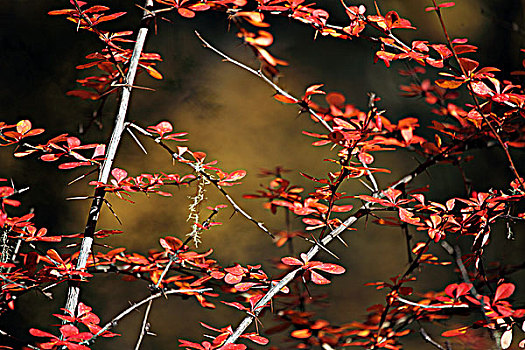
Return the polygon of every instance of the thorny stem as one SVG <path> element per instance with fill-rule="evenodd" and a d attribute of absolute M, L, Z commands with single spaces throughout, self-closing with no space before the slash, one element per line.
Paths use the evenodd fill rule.
<path fill-rule="evenodd" d="M 112 328 L 116 326 L 120 320 L 133 311 L 145 304 L 153 300 L 167 295 L 176 294 L 199 293 L 203 293 L 208 292 L 212 290 L 212 288 L 206 288 L 202 289 L 179 289 L 167 290 L 153 294 L 146 298 L 132 305 L 124 310 L 107 323 L 100 329 L 98 333 L 88 340 L 87 340 L 79 344 L 86 345 L 92 343 L 97 338 L 105 332 Z"/>
<path fill-rule="evenodd" d="M 253 223 L 271 237 L 275 238 L 273 234 L 266 227 L 263 222 L 260 222 L 256 220 L 238 205 L 233 199 L 223 188 L 219 183 L 219 181 L 206 172 L 203 168 L 196 165 L 191 162 L 180 155 L 163 142 L 160 138 L 157 138 L 146 130 L 133 123 L 128 123 L 127 125 L 135 129 L 144 135 L 150 137 L 158 144 L 163 148 L 169 152 L 173 159 L 178 161 L 189 166 L 196 172 L 212 183 L 221 193 L 228 201 L 232 206 L 236 212 L 238 212 L 247 219 Z"/>
<path fill-rule="evenodd" d="M 445 25 L 440 9 L 437 4 L 435 0 L 432 0 L 436 13 L 438 17 L 444 34 L 446 38 L 448 44 L 460 68 L 463 75 L 466 79 L 469 78 L 467 82 L 468 91 L 472 98 L 475 103 L 476 109 L 478 113 L 482 116 L 483 120 L 489 127 L 494 136 L 500 145 L 504 152 L 512 172 L 520 184 L 525 191 L 525 184 L 523 181 L 516 168 L 507 146 L 503 141 L 497 131 L 494 127 L 490 121 L 485 115 L 481 109 L 481 107 L 473 91 L 472 82 L 460 61 L 458 55 L 455 50 Z"/>
<path fill-rule="evenodd" d="M 139 30 L 131 59 L 130 59 L 128 71 L 126 78 L 126 85 L 123 87 L 118 114 L 115 119 L 115 124 L 109 144 L 106 151 L 106 157 L 100 170 L 98 181 L 105 184 L 108 180 L 109 176 L 124 129 L 125 119 L 131 94 L 133 84 L 137 70 L 138 64 L 146 38 L 148 31 L 148 26 L 151 19 L 151 16 L 145 12 L 142 19 L 142 24 Z M 95 191 L 95 195 L 89 213 L 82 241 L 76 268 L 78 270 L 84 270 L 94 241 L 94 232 L 97 224 L 105 193 L 104 189 L 99 187 Z M 75 283 L 70 283 L 65 309 L 74 314 L 77 306 L 80 292 L 79 282 Z M 146 8 L 153 7 L 153 0 L 146 0 Z"/>

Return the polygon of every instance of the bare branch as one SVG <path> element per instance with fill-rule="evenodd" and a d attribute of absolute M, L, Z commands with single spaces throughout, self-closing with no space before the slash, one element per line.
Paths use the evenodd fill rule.
<path fill-rule="evenodd" d="M 116 326 L 120 320 L 133 311 L 145 304 L 153 300 L 167 295 L 176 294 L 201 293 L 212 291 L 212 288 L 206 288 L 202 289 L 180 289 L 166 290 L 153 294 L 146 298 L 132 305 L 124 310 L 116 316 L 103 327 L 91 338 L 81 343 L 83 345 L 91 343 L 97 338 L 105 332 L 112 328 Z"/>

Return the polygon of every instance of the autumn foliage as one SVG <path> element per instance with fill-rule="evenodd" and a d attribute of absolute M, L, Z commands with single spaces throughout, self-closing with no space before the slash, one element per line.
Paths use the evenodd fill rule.
<path fill-rule="evenodd" d="M 0 145 L 13 150 L 14 158 L 33 158 L 56 165 L 57 172 L 83 168 L 83 175 L 70 180 L 88 182 L 93 191 L 75 199 L 92 201 L 83 233 L 54 233 L 36 225 L 34 212 L 15 217 L 12 210 L 22 205 L 17 196 L 24 191 L 9 181 L 9 168 L 2 168 L 0 183 L 2 245 L 0 309 L 3 314 L 17 308 L 27 293 L 34 291 L 50 298 L 54 288 L 68 288 L 67 302 L 56 300 L 55 325 L 29 325 L 29 333 L 22 339 L 10 335 L 9 328 L 1 331 L 8 348 L 88 350 L 119 334 L 118 321 L 142 306 L 147 309 L 137 343 L 138 349 L 147 331 L 148 312 L 158 297 L 190 299 L 204 308 L 213 309 L 222 304 L 239 311 L 239 319 L 211 325 L 204 317 L 200 325 L 207 334 L 201 339 L 187 339 L 185 334 L 178 334 L 180 347 L 190 349 L 244 349 L 255 346 L 307 349 L 322 348 L 402 349 L 405 336 L 420 332 L 422 341 L 437 349 L 456 349 L 451 339 L 475 339 L 482 330 L 494 348 L 525 348 L 525 309 L 522 291 L 512 275 L 525 267 L 490 263 L 487 257 L 492 239 L 514 239 L 514 227 L 524 219 L 525 184 L 514 158 L 525 145 L 525 92 L 517 81 L 518 69 L 512 77 L 503 76 L 497 67 L 486 67 L 477 58 L 477 47 L 463 38 L 452 38 L 446 27 L 446 15 L 456 4 L 430 2 L 426 10 L 435 14 L 445 37 L 444 42 L 404 41 L 402 31 L 418 29 L 394 10 L 339 3 L 346 16 L 344 24 L 335 24 L 329 12 L 305 0 L 149 0 L 137 5 L 144 14 L 137 30 L 107 31 L 108 22 L 115 24 L 125 15 L 95 1 L 71 0 L 48 14 L 69 20 L 77 30 L 90 32 L 101 43 L 76 69 L 89 72 L 68 95 L 91 101 L 99 111 L 108 99 L 116 99 L 120 107 L 115 121 L 104 120 L 104 125 L 114 125 L 111 142 L 83 143 L 81 135 L 47 135 L 43 119 L 22 120 L 15 124 L 0 122 Z M 312 129 L 303 131 L 314 147 L 329 148 L 332 157 L 319 164 L 327 174 L 319 178 L 297 169 L 305 183 L 293 184 L 282 166 L 260 172 L 266 182 L 259 189 L 246 189 L 244 198 L 260 201 L 269 214 L 284 214 L 283 227 L 267 227 L 260 218 L 253 217 L 228 190 L 248 176 L 240 159 L 237 169 L 223 169 L 213 155 L 189 148 L 183 124 L 175 127 L 169 120 L 150 125 L 125 119 L 132 90 L 150 88 L 133 83 L 138 72 L 163 80 L 161 48 L 143 48 L 146 36 L 181 18 L 188 20 L 212 11 L 229 19 L 234 40 L 240 40 L 258 60 L 255 68 L 240 62 L 196 32 L 203 45 L 203 54 L 214 55 L 273 88 L 274 98 L 260 103 L 278 103 L 291 106 L 311 120 Z M 271 19 L 281 16 L 315 30 L 316 41 L 329 37 L 342 41 L 369 40 L 372 44 L 374 61 L 401 72 L 408 82 L 400 88 L 404 98 L 419 97 L 432 108 L 434 117 L 424 131 L 418 118 L 389 116 L 380 96 L 370 92 L 367 106 L 359 108 L 338 91 L 326 91 L 324 84 L 313 82 L 297 97 L 279 85 L 282 67 L 293 64 L 293 57 L 277 58 L 272 53 Z M 363 305 L 364 319 L 349 318 L 344 324 L 318 318 L 315 313 L 326 301 L 314 291 L 327 287 L 342 274 L 353 274 L 353 267 L 332 251 L 331 242 L 347 245 L 344 238 L 359 220 L 369 225 L 397 227 L 406 239 L 407 261 L 388 281 L 377 281 L 372 275 L 366 287 L 384 296 L 383 304 Z M 121 199 L 133 203 L 136 195 L 177 196 L 180 187 L 193 187 L 196 194 L 189 199 L 188 219 L 192 232 L 163 236 L 155 247 L 144 247 L 146 254 L 101 244 L 107 236 L 126 234 L 117 228 L 96 230 L 101 207 L 107 207 L 119 221 L 125 221 L 110 204 Z M 436 165 L 460 167 L 472 159 L 471 149 L 496 148 L 504 168 L 511 180 L 505 187 L 481 191 L 475 183 L 466 185 L 464 196 L 450 195 L 442 202 L 427 193 L 439 177 L 428 178 L 427 187 L 411 186 L 414 179 Z M 229 223 L 218 216 L 222 212 L 242 216 L 283 253 L 268 261 L 228 265 L 215 258 L 212 249 L 200 250 L 203 232 Z M 120 274 L 126 280 L 142 280 L 150 296 L 131 305 L 122 300 L 122 313 L 111 316 L 82 302 L 82 288 L 102 274 Z M 159 172 L 134 174 L 113 165 L 119 143 L 124 134 L 140 146 L 163 148 L 167 163 L 174 162 L 185 167 L 186 173 Z M 419 159 L 419 166 L 397 179 L 375 156 L 380 152 L 409 152 Z M 456 280 L 444 282 L 439 290 L 422 290 L 417 281 L 428 272 L 428 265 L 453 272 Z M 205 190 L 216 190 L 223 198 L 222 203 L 206 203 Z M 290 230 L 291 217 L 301 223 L 302 230 Z M 301 253 L 292 242 L 307 243 L 309 249 Z M 443 324 L 441 333 L 427 330 L 427 325 Z M 468 242 L 469 252 L 459 250 L 458 241 Z M 447 328 L 451 319 L 460 327 Z M 305 184 L 315 188 L 309 194 Z M 67 245 L 76 247 L 70 254 Z"/>

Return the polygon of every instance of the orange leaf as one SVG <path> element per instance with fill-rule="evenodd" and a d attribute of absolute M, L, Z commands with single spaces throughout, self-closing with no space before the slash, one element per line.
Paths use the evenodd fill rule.
<path fill-rule="evenodd" d="M 18 133 L 23 134 L 27 133 L 30 129 L 31 131 L 32 126 L 31 122 L 28 120 L 22 120 L 17 123 L 16 128 Z"/>
<path fill-rule="evenodd" d="M 180 15 L 186 18 L 191 18 L 195 17 L 195 12 L 192 11 L 184 8 L 178 8 L 177 11 Z"/>
<path fill-rule="evenodd" d="M 312 334 L 310 330 L 308 329 L 304 329 L 300 330 L 296 330 L 291 333 L 291 336 L 295 338 L 304 339 L 309 338 Z"/>
<path fill-rule="evenodd" d="M 273 97 L 277 100 L 284 103 L 297 103 L 298 101 L 296 99 L 279 94 L 275 94 Z"/>
<path fill-rule="evenodd" d="M 469 326 L 464 326 L 466 327 L 463 327 L 447 331 L 443 332 L 441 335 L 445 337 L 451 337 L 461 335 L 466 333 L 469 328 Z"/>
<path fill-rule="evenodd" d="M 143 67 L 150 76 L 154 78 L 159 80 L 163 79 L 163 78 L 162 74 L 152 67 L 145 66 Z"/>
<path fill-rule="evenodd" d="M 455 89 L 462 85 L 463 83 L 462 81 L 446 80 L 442 79 L 439 79 L 435 81 L 435 82 L 437 86 L 447 89 Z"/>

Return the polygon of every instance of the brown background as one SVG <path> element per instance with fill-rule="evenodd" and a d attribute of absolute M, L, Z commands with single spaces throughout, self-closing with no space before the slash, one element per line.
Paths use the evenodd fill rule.
<path fill-rule="evenodd" d="M 156 92 L 134 91 L 129 117 L 142 125 L 150 125 L 163 120 L 171 121 L 177 130 L 188 131 L 191 149 L 206 151 L 209 159 L 218 159 L 224 170 L 246 169 L 249 173 L 242 185 L 231 189 L 231 193 L 249 212 L 275 230 L 285 227 L 283 213 L 274 216 L 262 209 L 261 202 L 241 199 L 243 193 L 253 193 L 265 180 L 256 176 L 259 169 L 280 165 L 293 171 L 286 176 L 311 191 L 312 185 L 299 175 L 300 171 L 319 177 L 337 169 L 323 160 L 331 154 L 327 148 L 313 148 L 300 130 L 320 131 L 306 115 L 297 116 L 297 108 L 272 100 L 273 91 L 261 81 L 231 64 L 224 63 L 210 51 L 203 49 L 192 30 L 198 29 L 204 37 L 229 54 L 254 67 L 258 64 L 229 28 L 224 14 L 201 14 L 194 21 L 172 16 L 173 24 L 159 20 L 157 35 L 149 38 L 146 51 L 160 52 L 165 61 L 158 66 L 165 78 L 160 82 L 141 75 L 137 84 L 156 88 Z M 66 1 L 20 1 L 2 1 L 1 11 L 0 92 L 2 119 L 8 122 L 30 119 L 36 127 L 45 127 L 49 136 L 64 132 L 77 136 L 79 123 L 86 123 L 95 104 L 65 96 L 65 92 L 74 88 L 76 79 L 88 73 L 75 70 L 73 66 L 86 62 L 83 56 L 99 47 L 98 42 L 87 33 L 76 33 L 74 25 L 63 18 L 47 16 L 48 11 L 67 7 Z M 314 29 L 284 19 L 272 19 L 270 30 L 277 39 L 270 52 L 290 63 L 282 72 L 281 86 L 299 96 L 311 84 L 324 82 L 326 91 L 339 91 L 360 108 L 366 108 L 367 92 L 372 91 L 382 98 L 380 106 L 392 120 L 413 116 L 426 126 L 433 116 L 424 101 L 399 97 L 398 86 L 409 82 L 396 73 L 403 65 L 395 62 L 389 70 L 381 63 L 373 64 L 374 45 L 364 40 L 343 41 L 321 37 L 314 40 Z M 368 305 L 384 302 L 384 293 L 362 285 L 366 282 L 384 280 L 403 272 L 407 265 L 404 238 L 399 230 L 360 224 L 358 230 L 345 234 L 349 249 L 335 243 L 332 248 L 348 271 L 341 277 L 333 277 L 332 285 L 312 290 L 329 294 L 331 304 L 318 313 L 337 325 L 354 320 L 363 321 Z M 21 197 L 25 211 L 34 207 L 37 224 L 57 233 L 78 232 L 83 229 L 89 203 L 64 201 L 65 197 L 90 194 L 92 190 L 85 184 L 65 185 L 82 172 L 57 170 L 56 166 L 31 159 L 14 159 L 9 151 L 0 152 L 0 177 L 13 178 L 16 185 L 32 188 Z M 443 12 L 452 37 L 468 37 L 471 43 L 479 46 L 481 65 L 503 68 L 503 76 L 521 67 L 524 34 L 522 1 L 479 1 L 469 0 Z M 104 211 L 98 228 L 122 229 L 126 235 L 108 239 L 105 243 L 145 253 L 148 248 L 159 248 L 158 238 L 167 235 L 183 236 L 190 230 L 185 218 L 192 189 L 175 190 L 172 198 L 134 196 L 134 205 L 109 197 L 124 225 L 119 225 L 109 211 Z M 241 313 L 219 305 L 216 311 L 202 310 L 193 300 L 185 301 L 171 298 L 154 303 L 151 319 L 152 329 L 159 336 L 145 338 L 142 349 L 165 349 L 177 347 L 177 338 L 203 341 L 199 320 L 217 326 L 240 322 Z M 230 219 L 231 210 L 226 210 L 218 217 L 225 225 L 204 234 L 202 249 L 214 248 L 214 257 L 225 266 L 235 263 L 263 263 L 270 272 L 270 257 L 286 255 L 286 250 L 275 248 L 264 234 L 237 215 Z M 83 290 L 82 300 L 93 307 L 104 323 L 132 302 L 149 294 L 143 282 L 126 283 L 113 276 L 98 276 Z M 39 295 L 27 295 L 20 299 L 15 310 L 1 316 L 0 328 L 29 340 L 27 329 L 58 323 L 51 313 L 58 313 L 65 297 L 64 285 L 55 289 L 55 302 L 49 302 Z M 411 20 L 417 31 L 402 30 L 397 33 L 406 41 L 417 39 L 442 42 L 443 37 L 435 14 L 423 11 L 430 1 L 378 1 L 383 13 L 395 8 L 401 16 Z M 472 151 L 477 160 L 466 166 L 467 175 L 480 190 L 505 188 L 511 179 L 500 150 Z M 150 155 L 145 156 L 127 136 L 119 151 L 116 165 L 133 174 L 158 171 L 183 172 L 187 169 L 172 166 L 168 156 L 145 140 Z M 429 198 L 441 200 L 465 193 L 460 174 L 456 167 L 436 166 L 412 186 L 432 183 Z M 504 231 L 496 229 L 488 253 L 489 258 L 509 263 L 522 263 L 524 243 L 520 228 L 516 226 L 517 239 L 513 242 L 504 240 Z M 392 174 L 377 176 L 382 188 L 418 165 L 412 155 L 400 152 L 377 155 L 375 165 L 392 168 Z M 118 339 L 97 341 L 93 349 L 131 348 L 136 341 L 142 314 L 137 312 L 119 324 L 115 331 L 124 334 Z M 459 279 L 448 268 L 428 267 L 418 278 L 417 290 L 438 289 Z M 92 128 L 82 138 L 87 142 L 105 142 L 110 132 L 115 106 L 110 103 L 105 110 L 103 130 Z M 118 26 L 119 30 L 133 28 L 141 12 L 127 1 L 113 1 L 107 6 L 130 12 Z M 347 19 L 337 2 L 320 1 L 321 7 L 334 7 L 332 23 L 344 24 Z M 445 341 L 437 334 L 462 322 L 462 317 L 429 328 L 439 341 Z M 417 334 L 404 338 L 407 349 L 427 349 Z M 210 186 L 207 196 L 209 206 L 225 202 Z M 366 193 L 366 189 L 357 182 L 344 187 L 348 193 Z M 517 305 L 524 305 L 524 283 L 519 283 L 515 296 Z M 513 151 L 517 164 L 523 164 L 523 152 Z M 293 219 L 293 229 L 302 229 L 301 220 Z M 266 328 L 272 324 L 271 316 L 263 319 Z M 459 343 L 454 349 L 475 347 Z M 468 240 L 462 240 L 463 248 L 468 250 Z M 515 283 L 524 274 L 513 275 Z M 334 260 L 321 254 L 321 260 Z M 272 344 L 282 346 L 276 337 Z M 365 2 L 371 13 L 373 6 Z"/>

